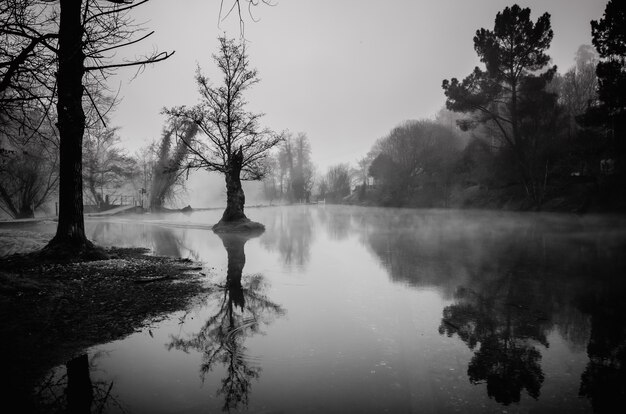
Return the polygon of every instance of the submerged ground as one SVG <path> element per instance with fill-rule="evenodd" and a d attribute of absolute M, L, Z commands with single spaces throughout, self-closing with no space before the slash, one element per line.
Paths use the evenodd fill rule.
<path fill-rule="evenodd" d="M 181 283 L 133 283 L 133 293 L 111 290 L 99 304 L 99 293 L 120 275 L 101 273 L 92 297 L 78 306 L 89 315 L 105 314 L 113 307 L 119 310 L 113 319 L 148 313 L 172 299 L 171 308 L 160 320 L 143 329 L 137 317 L 121 333 L 99 320 L 83 335 L 70 329 L 57 336 L 72 344 L 73 357 L 85 352 L 95 409 L 110 412 L 202 412 L 224 410 L 262 412 L 606 412 L 626 399 L 626 309 L 624 304 L 626 228 L 622 217 L 464 211 L 361 208 L 328 205 L 249 209 L 249 217 L 265 224 L 267 232 L 253 239 L 220 237 L 209 230 L 218 217 L 212 212 L 135 218 L 88 221 L 89 237 L 102 246 L 147 247 L 153 254 L 184 258 L 204 264 L 197 272 L 209 291 Z M 38 308 L 40 287 L 27 291 L 31 302 L 23 302 L 22 314 L 36 323 L 37 339 L 17 338 L 4 353 L 40 363 L 41 370 L 58 363 L 35 389 L 45 407 L 61 407 L 69 386 L 67 360 L 29 354 L 28 346 L 55 347 L 57 342 L 42 325 L 62 319 Z M 154 288 L 152 308 L 137 311 L 122 298 L 136 298 Z M 86 267 L 66 275 L 72 286 L 85 286 L 79 273 L 97 273 Z M 40 275 L 43 284 L 61 276 L 44 267 Z M 70 318 L 66 326 L 80 326 L 83 317 Z M 19 370 L 11 372 L 12 379 L 25 377 Z M 2 289 L 3 298 L 18 294 Z M 45 231 L 35 227 L 18 231 Z M 66 292 L 73 298 L 80 289 Z M 170 262 L 172 266 L 197 264 Z"/>

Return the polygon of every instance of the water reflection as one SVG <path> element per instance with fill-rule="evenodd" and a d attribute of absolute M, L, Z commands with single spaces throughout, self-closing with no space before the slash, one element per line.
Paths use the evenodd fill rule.
<path fill-rule="evenodd" d="M 595 413 L 614 413 L 617 407 L 626 407 L 626 306 L 625 297 L 626 291 L 623 279 L 619 277 L 610 281 L 599 291 L 592 292 L 581 300 L 581 310 L 591 315 L 591 334 L 587 349 L 589 361 L 585 370 L 581 377 L 580 395 L 590 398 Z"/>
<path fill-rule="evenodd" d="M 467 370 L 469 381 L 473 384 L 486 383 L 488 396 L 505 405 L 520 401 L 522 389 L 535 399 L 539 397 L 544 375 L 541 365 L 541 354 L 537 345 L 549 348 L 546 333 L 550 326 L 541 307 L 541 302 L 535 302 L 533 296 L 527 294 L 522 285 L 510 273 L 507 277 L 491 282 L 478 291 L 462 288 L 455 295 L 457 302 L 445 308 L 439 332 L 451 336 L 456 334 L 474 353 Z"/>
<path fill-rule="evenodd" d="M 88 354 L 82 354 L 68 361 L 63 368 L 51 371 L 35 390 L 34 394 L 37 402 L 36 411 L 50 413 L 85 414 L 107 412 L 111 410 L 125 412 L 124 406 L 118 399 L 114 389 L 114 381 L 92 380 L 91 373 L 98 365 L 98 361 L 102 354 L 96 353 L 89 359 Z"/>
<path fill-rule="evenodd" d="M 118 351 L 106 372 L 122 372 L 116 384 L 136 406 L 145 407 L 134 395 L 163 395 L 154 405 L 165 404 L 174 411 L 198 412 L 215 403 L 228 410 L 259 409 L 290 412 L 375 411 L 409 411 L 418 407 L 434 407 L 432 411 L 491 412 L 506 410 L 547 412 L 586 411 L 607 412 L 626 403 L 626 289 L 622 281 L 626 268 L 624 221 L 603 218 L 481 212 L 424 211 L 337 206 L 313 207 L 296 206 L 260 209 L 256 212 L 268 231 L 259 239 L 247 244 L 247 237 L 226 236 L 219 239 L 207 235 L 206 227 L 176 223 L 174 219 L 161 223 L 102 223 L 97 234 L 110 245 L 145 245 L 159 254 L 187 255 L 193 247 L 204 264 L 219 267 L 224 260 L 221 244 L 226 250 L 228 261 L 222 285 L 198 311 L 203 317 L 177 324 L 178 318 L 163 324 L 155 338 L 138 335 L 128 349 L 142 348 L 135 354 Z M 137 359 L 150 350 L 139 379 L 124 380 L 126 361 Z M 207 392 L 198 387 L 196 351 L 202 356 L 201 376 L 221 398 L 207 403 Z M 157 359 L 164 372 L 180 371 L 161 388 L 157 370 L 145 368 Z M 254 259 L 247 271 L 258 274 L 244 275 L 246 254 Z M 271 323 L 284 314 L 283 305 L 289 308 L 291 318 Z M 137 390 L 137 383 L 146 383 L 145 390 Z M 192 351 L 189 356 L 175 350 Z M 190 403 L 182 408 L 180 400 Z"/>
<path fill-rule="evenodd" d="M 200 256 L 197 251 L 189 247 L 186 243 L 187 237 L 185 229 L 177 229 L 159 225 L 151 224 L 133 224 L 131 232 L 127 223 L 121 223 L 100 221 L 95 223 L 89 237 L 97 243 L 105 245 L 110 245 L 120 247 L 143 247 L 151 249 L 155 255 L 174 257 L 188 257 L 194 260 L 199 260 Z"/>
<path fill-rule="evenodd" d="M 440 334 L 459 338 L 474 354 L 467 366 L 467 378 L 471 384 L 485 384 L 488 397 L 503 405 L 519 403 L 523 393 L 538 400 L 546 375 L 542 366 L 542 356 L 549 348 L 548 334 L 556 330 L 573 352 L 586 350 L 590 360 L 580 379 L 579 395 L 590 398 L 595 412 L 609 412 L 613 407 L 626 405 L 626 307 L 623 300 L 626 291 L 621 280 L 626 268 L 621 256 L 625 246 L 623 234 L 610 237 L 610 220 L 597 229 L 594 218 L 588 222 L 554 216 L 521 217 L 517 220 L 473 213 L 451 217 L 435 212 L 420 215 L 399 210 L 393 215 L 383 211 L 362 218 L 357 211 L 350 219 L 361 231 L 361 241 L 378 259 L 392 281 L 417 287 L 437 287 L 441 294 L 455 301 L 444 308 L 439 330 Z"/>
<path fill-rule="evenodd" d="M 277 210 L 276 214 L 269 216 L 265 222 L 267 230 L 261 242 L 264 247 L 271 251 L 278 250 L 284 264 L 288 266 L 293 265 L 302 267 L 306 265 L 310 258 L 310 250 L 314 234 L 314 219 L 309 208 L 305 206 L 299 206 L 295 208 L 282 208 Z"/>
<path fill-rule="evenodd" d="M 248 355 L 245 340 L 261 332 L 261 325 L 268 325 L 276 318 L 286 313 L 281 306 L 273 302 L 265 295 L 266 284 L 261 274 L 242 276 L 245 263 L 244 244 L 255 235 L 219 234 L 226 250 L 228 258 L 227 275 L 225 285 L 206 300 L 219 304 L 212 316 L 208 318 L 199 332 L 186 338 L 172 336 L 167 350 L 175 349 L 184 351 L 195 350 L 202 353 L 201 375 L 203 380 L 218 365 L 222 365 L 226 371 L 226 375 L 221 381 L 221 387 L 217 392 L 224 397 L 223 411 L 237 409 L 240 405 L 247 406 L 252 381 L 259 378 L 261 369 L 254 357 Z"/>
<path fill-rule="evenodd" d="M 353 210 L 349 208 L 342 209 L 332 208 L 327 209 L 325 205 L 324 207 L 318 210 L 318 216 L 320 220 L 325 227 L 326 232 L 330 237 L 331 239 L 340 241 L 347 238 L 352 228 L 352 220 L 355 215 Z"/>

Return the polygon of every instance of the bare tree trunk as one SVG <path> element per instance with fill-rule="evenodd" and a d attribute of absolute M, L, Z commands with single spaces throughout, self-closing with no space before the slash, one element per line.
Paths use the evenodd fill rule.
<path fill-rule="evenodd" d="M 83 87 L 82 81 L 85 57 L 82 48 L 81 1 L 60 1 L 59 41 L 57 82 L 58 86 L 58 100 L 57 105 L 58 119 L 57 126 L 60 137 L 60 153 L 59 218 L 56 235 L 48 246 L 69 245 L 79 248 L 92 246 L 85 236 L 83 212 L 82 159 L 82 147 L 85 124 L 85 116 L 82 105 Z"/>
<path fill-rule="evenodd" d="M 245 197 L 242 187 L 240 176 L 243 160 L 243 154 L 241 149 L 238 149 L 231 157 L 230 164 L 225 176 L 227 192 L 227 205 L 220 222 L 225 222 L 246 221 L 248 220 L 244 213 Z"/>

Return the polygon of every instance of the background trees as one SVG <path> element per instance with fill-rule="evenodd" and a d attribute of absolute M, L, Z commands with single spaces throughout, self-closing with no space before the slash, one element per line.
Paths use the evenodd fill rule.
<path fill-rule="evenodd" d="M 376 155 L 369 168 L 369 173 L 375 180 L 375 188 L 373 197 L 384 205 L 396 206 L 405 205 L 434 206 L 447 206 L 454 165 L 458 158 L 462 144 L 459 136 L 450 128 L 433 121 L 407 121 L 392 130 L 388 135 L 377 142 L 371 152 Z"/>
<path fill-rule="evenodd" d="M 203 169 L 220 172 L 225 175 L 227 195 L 227 205 L 220 223 L 224 223 L 247 220 L 244 211 L 245 197 L 240 180 L 260 180 L 266 171 L 264 162 L 269 150 L 281 142 L 282 138 L 268 129 L 260 127 L 259 122 L 262 115 L 249 112 L 245 110 L 244 92 L 259 81 L 256 69 L 250 68 L 244 44 L 237 44 L 234 40 L 219 37 L 219 52 L 212 57 L 223 75 L 223 83 L 219 86 L 213 86 L 207 78 L 201 74 L 199 68 L 196 78 L 200 95 L 200 103 L 190 108 L 184 106 L 165 110 L 173 117 L 196 124 L 201 134 L 192 138 L 181 139 L 189 149 L 190 159 L 186 169 Z"/>
<path fill-rule="evenodd" d="M 13 218 L 32 218 L 36 209 L 41 207 L 52 198 L 58 188 L 58 137 L 47 116 L 35 110 L 21 111 L 16 112 L 14 118 L 0 115 L 1 124 L 0 133 L 0 209 Z M 28 127 L 33 125 L 39 125 L 34 129 Z"/>
<path fill-rule="evenodd" d="M 332 202 L 340 202 L 351 193 L 351 181 L 350 167 L 346 164 L 340 164 L 329 167 L 327 172 L 323 179 L 323 183 L 319 183 L 323 188 L 324 192 L 323 197 L 320 190 L 320 196 L 326 200 Z"/>
<path fill-rule="evenodd" d="M 150 198 L 149 204 L 152 211 L 158 211 L 163 209 L 166 201 L 171 201 L 176 194 L 177 189 L 181 188 L 183 183 L 181 172 L 184 168 L 189 149 L 187 142 L 191 142 L 198 129 L 196 125 L 187 121 L 172 119 L 164 129 L 162 135 L 161 140 L 154 155 L 153 165 L 149 167 L 151 172 L 150 188 L 149 192 Z M 148 187 L 145 184 L 143 188 Z"/>
<path fill-rule="evenodd" d="M 310 141 L 306 134 L 301 132 L 295 136 L 289 132 L 285 132 L 283 141 L 277 146 L 277 150 L 266 161 L 267 174 L 264 178 L 264 195 L 267 200 L 280 199 L 289 202 L 309 202 L 314 182 L 315 168 L 311 158 L 311 148 Z"/>
<path fill-rule="evenodd" d="M 136 163 L 134 159 L 126 154 L 124 150 L 119 146 L 120 140 L 116 128 L 107 128 L 101 125 L 87 132 L 83 146 L 83 180 L 88 200 L 93 204 L 101 207 L 106 201 L 104 189 L 110 190 L 120 188 L 136 174 Z"/>
<path fill-rule="evenodd" d="M 43 205 L 56 190 L 58 182 L 58 137 L 55 133 L 53 123 L 55 112 L 53 106 L 54 85 L 53 72 L 49 69 L 54 63 L 51 45 L 56 39 L 56 33 L 46 33 L 54 24 L 53 17 L 40 8 L 45 8 L 39 1 L 7 0 L 0 5 L 0 206 L 5 213 L 15 218 L 33 217 L 35 209 Z"/>
<path fill-rule="evenodd" d="M 596 100 L 598 83 L 596 73 L 596 66 L 598 62 L 598 56 L 594 49 L 589 45 L 581 45 L 576 53 L 575 64 L 564 75 L 557 74 L 554 79 L 553 84 L 555 91 L 558 95 L 558 102 L 563 108 L 568 120 L 568 137 L 573 138 L 580 128 L 576 120 L 579 115 L 584 114 L 590 104 Z"/>
<path fill-rule="evenodd" d="M 0 209 L 13 218 L 32 218 L 36 209 L 40 208 L 49 198 L 56 189 L 58 182 L 58 175 L 57 171 L 58 161 L 56 148 L 50 149 L 33 140 L 30 144 L 21 145 L 19 149 L 13 150 L 0 150 Z"/>

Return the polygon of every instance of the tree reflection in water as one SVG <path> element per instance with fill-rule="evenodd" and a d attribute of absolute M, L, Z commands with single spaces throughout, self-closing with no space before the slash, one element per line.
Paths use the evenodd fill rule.
<path fill-rule="evenodd" d="M 267 218 L 265 222 L 268 231 L 260 243 L 268 250 L 278 250 L 284 264 L 288 266 L 306 266 L 310 258 L 310 250 L 314 235 L 314 223 L 311 211 L 308 206 L 289 206 L 276 208 L 276 213 Z"/>
<path fill-rule="evenodd" d="M 186 234 L 186 230 L 174 229 L 165 226 L 154 224 L 137 223 L 133 224 L 132 231 L 129 231 L 128 224 L 124 223 L 98 222 L 93 228 L 90 234 L 90 239 L 105 245 L 120 247 L 142 247 L 152 249 L 155 255 L 161 256 L 180 257 L 186 257 L 200 262 L 200 256 L 198 252 L 187 246 L 188 240 Z"/>
<path fill-rule="evenodd" d="M 524 388 L 531 397 L 538 399 L 544 378 L 544 374 L 541 367 L 541 354 L 535 345 L 539 344 L 548 347 L 546 333 L 551 327 L 541 307 L 539 295 L 535 296 L 524 283 L 509 273 L 509 276 L 489 283 L 479 292 L 460 288 L 455 295 L 457 303 L 444 309 L 439 332 L 451 336 L 455 333 L 475 353 L 468 366 L 469 381 L 474 384 L 486 383 L 488 396 L 505 405 L 519 402 Z"/>
<path fill-rule="evenodd" d="M 590 399 L 595 413 L 612 413 L 618 411 L 626 406 L 626 303 L 624 299 L 626 291 L 622 277 L 595 292 L 591 292 L 586 298 L 581 299 L 581 309 L 591 315 L 591 333 L 587 349 L 589 360 L 586 368 L 581 377 L 579 394 Z"/>
<path fill-rule="evenodd" d="M 184 351 L 195 350 L 203 353 L 203 362 L 201 366 L 202 380 L 217 364 L 226 368 L 226 375 L 222 380 L 218 395 L 224 395 L 223 411 L 235 409 L 241 404 L 247 406 L 252 380 L 260 377 L 261 368 L 247 354 L 244 340 L 261 332 L 261 325 L 268 325 L 277 317 L 285 313 L 282 307 L 268 299 L 264 292 L 267 286 L 262 275 L 252 275 L 242 278 L 243 268 L 245 264 L 244 245 L 248 239 L 258 235 L 226 234 L 219 234 L 228 255 L 228 262 L 226 284 L 207 300 L 219 303 L 216 311 L 205 323 L 201 330 L 188 338 L 172 337 L 167 350 L 175 349 Z"/>
<path fill-rule="evenodd" d="M 92 380 L 90 372 L 94 370 L 102 371 L 98 366 L 98 359 L 104 354 L 98 351 L 89 359 L 87 354 L 80 355 L 72 359 L 65 364 L 65 374 L 60 370 L 51 370 L 34 390 L 33 397 L 35 405 L 34 412 L 77 414 L 99 413 L 112 411 L 119 412 L 126 412 L 125 407 L 115 394 L 114 381 Z M 99 376 L 103 376 L 101 371 Z"/>

